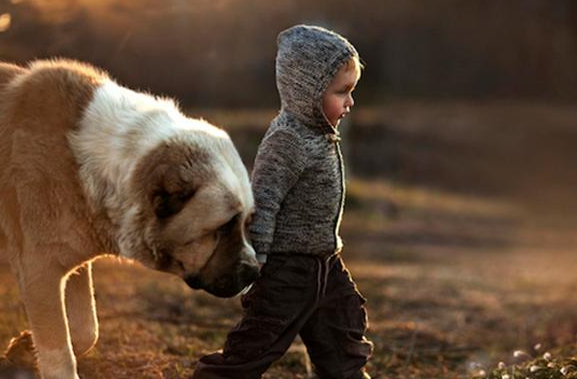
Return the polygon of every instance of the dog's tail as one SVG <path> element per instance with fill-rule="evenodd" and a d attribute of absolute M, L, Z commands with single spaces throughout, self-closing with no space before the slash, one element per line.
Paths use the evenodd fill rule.
<path fill-rule="evenodd" d="M 10 63 L 0 62 L 0 91 L 17 76 L 23 74 L 28 70 L 24 68 Z"/>

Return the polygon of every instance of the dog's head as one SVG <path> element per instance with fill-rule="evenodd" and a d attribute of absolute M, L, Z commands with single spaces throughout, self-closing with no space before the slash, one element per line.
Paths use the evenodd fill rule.
<path fill-rule="evenodd" d="M 203 289 L 216 296 L 227 297 L 235 295 L 258 277 L 258 264 L 253 250 L 247 239 L 248 225 L 254 205 L 247 172 L 235 148 L 227 134 L 207 124 L 207 128 L 182 133 L 164 142 L 144 157 L 134 170 L 134 192 L 138 200 L 136 207 L 128 211 L 124 219 L 128 222 L 127 233 L 121 233 L 125 240 L 120 242 L 124 250 L 132 250 L 134 258 L 151 267 L 178 275 L 192 288 Z"/>

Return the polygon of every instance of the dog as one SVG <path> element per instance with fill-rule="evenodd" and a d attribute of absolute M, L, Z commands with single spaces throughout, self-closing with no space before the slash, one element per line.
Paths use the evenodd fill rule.
<path fill-rule="evenodd" d="M 247 170 L 227 133 L 203 120 L 185 117 L 173 101 L 134 91 L 119 85 L 103 71 L 85 63 L 61 59 L 33 61 L 26 67 L 0 62 L 0 254 L 7 258 L 17 278 L 37 354 L 37 364 L 42 379 L 77 379 L 76 358 L 91 349 L 97 341 L 98 333 L 90 261 L 101 255 L 111 254 L 137 261 L 148 267 L 180 276 L 191 288 L 205 290 L 219 297 L 233 297 L 257 278 L 259 266 L 247 237 L 247 228 L 254 206 Z"/>

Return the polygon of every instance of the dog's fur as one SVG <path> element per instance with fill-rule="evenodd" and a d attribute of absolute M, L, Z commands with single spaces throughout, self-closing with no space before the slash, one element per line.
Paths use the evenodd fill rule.
<path fill-rule="evenodd" d="M 233 144 L 225 132 L 203 121 L 184 117 L 171 101 L 132 91 L 117 85 L 105 73 L 88 65 L 72 61 L 35 61 L 26 68 L 0 63 L 0 254 L 7 257 L 17 277 L 37 352 L 39 369 L 43 379 L 77 379 L 75 354 L 80 355 L 90 349 L 97 340 L 98 328 L 94 304 L 90 261 L 98 255 L 113 254 L 139 261 L 149 267 L 179 275 L 193 288 L 202 288 L 218 296 L 233 296 L 256 278 L 258 267 L 253 251 L 245 237 L 246 222 L 254 206 L 247 173 Z"/>

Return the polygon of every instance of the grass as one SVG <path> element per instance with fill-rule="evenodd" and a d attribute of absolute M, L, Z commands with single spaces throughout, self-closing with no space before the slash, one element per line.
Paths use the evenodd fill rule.
<path fill-rule="evenodd" d="M 559 244 L 556 250 L 544 249 L 534 242 L 539 231 L 531 224 L 520 222 L 527 214 L 508 204 L 425 189 L 403 187 L 393 183 L 354 180 L 349 186 L 353 205 L 348 210 L 342 227 L 346 245 L 344 256 L 361 290 L 369 300 L 368 307 L 370 322 L 369 338 L 375 342 L 375 354 L 368 367 L 374 378 L 396 377 L 407 378 L 462 378 L 474 376 L 482 365 L 488 378 L 497 378 L 504 370 L 490 368 L 510 356 L 512 351 L 522 349 L 527 351 L 538 342 L 548 349 L 573 343 L 577 329 L 577 311 L 573 305 L 577 299 L 577 277 L 573 273 L 577 258 L 570 246 Z M 222 347 L 227 332 L 238 321 L 241 311 L 238 299 L 219 300 L 202 292 L 192 292 L 178 279 L 118 260 L 102 259 L 95 264 L 95 282 L 101 331 L 100 340 L 95 349 L 78 361 L 81 378 L 181 378 L 190 376 L 199 357 Z M 27 326 L 18 298 L 15 282 L 6 266 L 0 266 L 0 338 L 5 342 Z M 304 346 L 297 342 L 287 355 L 268 371 L 264 378 L 306 378 Z M 395 203 L 396 214 L 379 211 L 381 202 Z M 573 362 L 559 355 L 557 369 Z M 471 243 L 489 238 L 493 240 L 492 244 Z"/>

